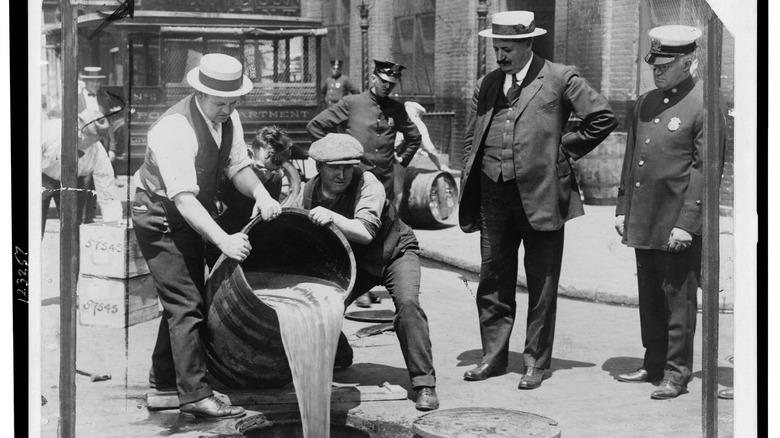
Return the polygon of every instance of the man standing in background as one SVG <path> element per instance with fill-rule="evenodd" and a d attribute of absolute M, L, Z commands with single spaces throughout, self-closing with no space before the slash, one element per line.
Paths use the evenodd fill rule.
<path fill-rule="evenodd" d="M 331 63 L 332 68 L 330 77 L 326 78 L 325 82 L 322 88 L 322 92 L 326 106 L 331 106 L 339 101 L 345 96 L 359 93 L 360 89 L 352 84 L 352 82 L 348 76 L 342 74 L 341 68 L 344 62 L 340 60 L 332 60 Z"/>

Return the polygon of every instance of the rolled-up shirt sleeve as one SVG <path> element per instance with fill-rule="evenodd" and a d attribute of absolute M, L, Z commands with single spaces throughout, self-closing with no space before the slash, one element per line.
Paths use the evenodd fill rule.
<path fill-rule="evenodd" d="M 238 111 L 234 111 L 231 115 L 231 120 L 233 127 L 233 139 L 229 156 L 230 160 L 225 172 L 226 176 L 231 180 L 238 172 L 244 168 L 252 165 L 252 161 L 249 157 L 247 151 L 247 146 L 244 140 L 244 133 L 243 128 Z"/>
<path fill-rule="evenodd" d="M 195 162 L 198 146 L 197 138 L 185 116 L 178 114 L 173 114 L 165 117 L 161 120 L 148 132 L 148 147 L 154 155 L 166 190 L 166 196 L 170 199 L 183 192 L 190 192 L 197 195 L 199 191 L 195 166 Z"/>
<path fill-rule="evenodd" d="M 381 216 L 385 201 L 385 189 L 381 182 L 370 172 L 363 173 L 363 184 L 358 195 L 358 199 L 355 204 L 354 218 L 362 222 L 372 237 L 376 237 L 378 232 L 381 227 Z"/>

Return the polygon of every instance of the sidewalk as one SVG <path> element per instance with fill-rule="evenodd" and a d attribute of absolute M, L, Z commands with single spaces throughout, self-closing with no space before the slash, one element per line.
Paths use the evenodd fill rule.
<path fill-rule="evenodd" d="M 584 205 L 585 215 L 566 223 L 564 250 L 559 288 L 560 296 L 619 305 L 638 306 L 636 270 L 634 250 L 622 244 L 614 228 L 615 206 L 598 206 Z M 457 210 L 447 221 L 445 227 L 434 229 L 414 229 L 420 244 L 422 257 L 475 273 L 479 273 L 480 262 L 480 232 L 465 234 L 458 227 Z M 720 280 L 719 307 L 722 312 L 732 312 L 734 303 L 734 250 L 733 217 L 720 216 Z M 523 288 L 527 287 L 523 263 L 523 249 L 522 244 L 519 253 L 519 263 L 517 284 Z M 411 166 L 434 169 L 428 160 L 416 156 Z M 460 173 L 456 170 L 453 174 L 459 185 Z M 698 302 L 701 309 L 702 298 L 700 289 Z"/>

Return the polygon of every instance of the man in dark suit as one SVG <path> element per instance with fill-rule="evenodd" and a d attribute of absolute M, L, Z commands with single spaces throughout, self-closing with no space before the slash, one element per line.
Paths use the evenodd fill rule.
<path fill-rule="evenodd" d="M 626 149 L 616 211 L 616 229 L 625 244 L 635 249 L 636 254 L 641 335 L 645 353 L 642 367 L 635 371 L 618 375 L 617 380 L 625 382 L 663 382 L 651 394 L 652 399 L 670 399 L 683 393 L 691 377 L 702 247 L 702 201 L 704 182 L 702 155 L 705 135 L 703 88 L 691 75 L 697 39 L 702 35 L 700 30 L 689 26 L 669 25 L 649 30 L 652 46 L 644 60 L 652 67 L 656 89 L 640 96 L 630 116 Z M 721 132 L 721 148 L 725 138 Z"/>
<path fill-rule="evenodd" d="M 481 268 L 476 300 L 484 355 L 480 365 L 464 374 L 464 380 L 481 380 L 504 373 L 508 364 L 509 340 L 516 312 L 516 287 L 519 244 L 524 243 L 529 301 L 525 344 L 523 355 L 525 370 L 519 384 L 519 389 L 534 389 L 541 385 L 544 371 L 550 367 L 554 335 L 558 283 L 560 272 L 566 221 L 584 214 L 570 161 L 579 159 L 598 145 L 618 125 L 606 99 L 595 91 L 572 67 L 549 62 L 532 53 L 533 38 L 547 32 L 534 26 L 534 13 L 525 11 L 511 11 L 492 14 L 492 29 L 480 31 L 480 36 L 493 38 L 493 45 L 499 67 L 478 81 L 473 97 L 465 134 L 459 215 L 460 225 L 464 232 L 481 231 Z M 571 112 L 583 120 L 575 132 L 563 133 Z"/>

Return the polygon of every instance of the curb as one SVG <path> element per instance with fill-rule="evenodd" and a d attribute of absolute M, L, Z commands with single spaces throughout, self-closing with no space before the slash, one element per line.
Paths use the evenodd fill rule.
<path fill-rule="evenodd" d="M 638 307 L 638 295 L 632 295 L 628 296 L 595 289 L 585 289 L 563 284 L 559 284 L 558 295 L 563 297 L 580 300 L 613 305 L 633 307 Z M 479 264 L 465 261 L 458 258 L 449 256 L 436 251 L 428 250 L 421 248 L 419 252 L 419 257 L 443 264 L 478 275 L 480 268 Z M 719 313 L 729 313 L 733 312 L 733 304 L 721 299 L 719 305 Z M 526 290 L 527 286 L 526 279 L 524 275 L 518 275 L 516 285 Z M 699 292 L 699 314 L 702 310 L 701 305 L 701 289 Z"/>

